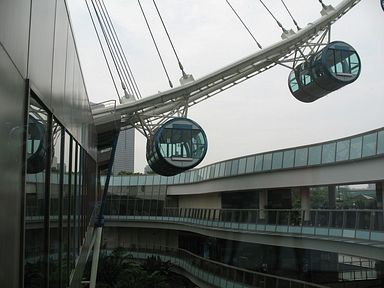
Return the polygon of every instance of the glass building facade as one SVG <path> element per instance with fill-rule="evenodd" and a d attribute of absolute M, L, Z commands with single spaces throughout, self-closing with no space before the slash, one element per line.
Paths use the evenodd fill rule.
<path fill-rule="evenodd" d="M 65 0 L 45 1 L 0 1 L 0 96 L 2 103 L 0 110 L 1 133 L 0 142 L 0 167 L 1 171 L 0 206 L 2 226 L 0 252 L 0 282 L 2 287 L 76 287 L 80 285 L 81 276 L 74 272 L 75 265 L 82 270 L 85 264 L 82 259 L 83 247 L 90 240 L 86 237 L 97 196 L 96 185 L 96 132 L 83 79 Z"/>

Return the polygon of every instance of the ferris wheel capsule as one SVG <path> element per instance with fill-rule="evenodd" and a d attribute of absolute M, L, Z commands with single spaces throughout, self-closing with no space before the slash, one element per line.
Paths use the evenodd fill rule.
<path fill-rule="evenodd" d="M 328 44 L 321 50 L 310 57 L 308 61 L 301 63 L 294 68 L 289 75 L 288 84 L 290 90 L 294 97 L 303 102 L 312 102 L 336 90 L 353 82 L 359 77 L 361 69 L 361 64 L 359 56 L 354 48 L 345 42 L 340 41 L 336 41 Z"/>
<path fill-rule="evenodd" d="M 155 131 L 154 135 L 147 140 L 146 155 L 147 161 L 152 170 L 158 174 L 165 176 L 172 176 L 181 173 L 198 165 L 205 157 L 207 150 L 207 138 L 205 133 L 201 127 L 195 122 L 186 118 L 174 118 L 168 121 Z"/>

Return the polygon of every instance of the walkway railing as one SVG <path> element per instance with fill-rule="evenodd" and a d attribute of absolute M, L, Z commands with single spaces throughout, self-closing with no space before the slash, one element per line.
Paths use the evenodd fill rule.
<path fill-rule="evenodd" d="M 198 256 L 184 249 L 158 246 L 149 247 L 139 246 L 133 246 L 131 245 L 126 247 L 128 252 L 136 259 L 145 259 L 152 256 L 159 256 L 162 261 L 169 261 L 174 265 L 182 269 L 191 275 L 215 287 L 230 288 L 246 288 L 250 287 L 271 288 L 269 287 L 278 288 L 301 288 L 312 287 L 325 288 L 326 286 L 316 284 L 263 273 L 240 268 L 221 263 Z"/>
<path fill-rule="evenodd" d="M 261 210 L 255 209 L 214 209 L 192 208 L 165 208 L 158 211 L 128 211 L 129 213 L 122 215 L 111 215 L 106 216 L 106 220 L 131 221 L 145 221 L 181 223 L 209 227 L 242 231 L 249 232 L 259 231 L 263 232 L 296 234 L 354 239 L 360 239 L 374 241 L 384 241 L 384 210 L 340 210 L 318 209 L 305 210 L 265 209 Z"/>
<path fill-rule="evenodd" d="M 244 175 L 249 174 L 270 172 L 332 165 L 382 157 L 384 156 L 384 128 L 381 128 L 360 134 L 331 141 L 291 148 L 244 156 L 215 163 L 170 177 L 150 174 L 146 175 L 118 176 L 113 176 L 112 186 L 133 186 L 156 185 L 175 185 L 195 183 L 215 179 Z M 101 177 L 101 183 L 104 183 L 106 177 Z"/>

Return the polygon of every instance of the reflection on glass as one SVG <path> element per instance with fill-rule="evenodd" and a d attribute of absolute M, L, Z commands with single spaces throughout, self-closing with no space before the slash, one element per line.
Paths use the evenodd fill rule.
<path fill-rule="evenodd" d="M 321 163 L 321 156 L 322 146 L 320 145 L 316 146 L 309 147 L 309 154 L 308 165 L 317 165 Z"/>
<path fill-rule="evenodd" d="M 335 161 L 336 143 L 329 143 L 323 145 L 322 158 L 322 164 L 331 163 Z"/>
<path fill-rule="evenodd" d="M 238 173 L 240 174 L 244 174 L 246 169 L 246 158 L 241 158 L 239 161 L 239 166 Z"/>
<path fill-rule="evenodd" d="M 363 138 L 363 143 L 362 156 L 365 157 L 372 156 L 376 154 L 376 147 L 377 133 L 371 133 L 373 134 L 364 135 Z"/>
<path fill-rule="evenodd" d="M 351 139 L 350 150 L 350 159 L 354 159 L 361 158 L 362 152 L 362 137 L 360 136 L 361 137 L 356 137 Z"/>
<path fill-rule="evenodd" d="M 272 161 L 272 154 L 270 153 L 266 154 L 264 154 L 263 165 L 263 171 L 269 170 L 271 169 Z"/>
<path fill-rule="evenodd" d="M 45 231 L 44 220 L 49 215 L 45 215 L 46 201 L 46 193 L 45 189 L 46 185 L 46 170 L 48 163 L 47 158 L 44 157 L 38 161 L 28 163 L 31 167 L 26 172 L 32 172 L 26 175 L 26 206 L 25 229 L 25 247 L 24 288 L 43 287 L 46 273 L 44 261 L 48 251 L 44 251 L 46 240 L 44 236 Z M 45 139 L 48 139 L 48 112 L 32 98 L 31 99 L 29 110 L 29 120 L 33 119 L 39 126 L 43 128 Z M 35 151 L 33 138 L 30 134 L 28 140 L 29 152 Z M 34 230 L 33 223 L 37 223 L 37 227 Z M 34 169 L 38 166 L 38 169 Z"/>
<path fill-rule="evenodd" d="M 283 152 L 276 152 L 274 153 L 273 154 L 272 165 L 272 169 L 278 169 L 282 168 Z"/>
<path fill-rule="evenodd" d="M 251 157 L 247 157 L 246 164 L 246 173 L 252 173 L 254 170 L 255 160 L 255 156 L 249 156 Z"/>
<path fill-rule="evenodd" d="M 298 148 L 300 149 L 296 149 L 295 154 L 295 167 L 304 166 L 308 165 L 307 164 L 308 150 L 308 148 Z"/>
<path fill-rule="evenodd" d="M 263 165 L 263 155 L 256 155 L 255 162 L 255 171 L 258 171 L 256 172 L 262 171 Z"/>
<path fill-rule="evenodd" d="M 384 154 L 384 131 L 380 131 L 379 133 L 378 131 L 378 141 L 377 154 Z"/>
<path fill-rule="evenodd" d="M 350 142 L 349 138 L 348 140 L 338 141 L 337 144 L 336 157 L 336 161 L 344 161 L 349 159 Z"/>
<path fill-rule="evenodd" d="M 49 263 L 49 268 L 50 276 L 49 278 L 50 286 L 55 287 L 60 287 L 59 278 L 59 257 L 58 259 L 61 233 L 59 233 L 59 217 L 60 213 L 59 208 L 59 201 L 61 193 L 62 193 L 60 185 L 61 181 L 61 168 L 62 170 L 61 156 L 62 126 L 53 118 L 52 124 L 53 156 L 51 164 L 50 187 L 50 210 L 49 214 L 50 230 L 50 240 Z"/>
<path fill-rule="evenodd" d="M 288 151 L 284 151 L 283 156 L 283 168 L 292 168 L 294 163 L 294 150 L 286 150 Z"/>

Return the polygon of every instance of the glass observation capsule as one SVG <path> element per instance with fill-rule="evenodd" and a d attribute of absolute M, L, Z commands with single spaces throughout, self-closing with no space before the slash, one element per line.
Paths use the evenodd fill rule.
<path fill-rule="evenodd" d="M 338 89 L 355 81 L 359 76 L 361 69 L 361 64 L 359 56 L 353 47 L 346 43 L 340 41 L 336 41 L 328 44 L 321 50 L 310 57 L 307 62 L 304 62 L 295 67 L 290 73 L 288 81 L 289 88 L 294 97 L 303 102 L 312 102 Z"/>
<path fill-rule="evenodd" d="M 147 161 L 152 170 L 158 174 L 165 176 L 173 176 L 196 166 L 202 161 L 206 154 L 207 150 L 207 140 L 204 130 L 195 122 L 186 118 L 175 118 L 168 121 L 155 131 L 155 133 L 151 138 L 147 140 L 146 155 Z"/>
<path fill-rule="evenodd" d="M 27 143 L 27 173 L 31 174 L 35 174 L 40 172 L 44 170 L 46 166 L 48 149 L 48 145 L 45 126 L 32 116 L 29 116 L 28 136 Z"/>

